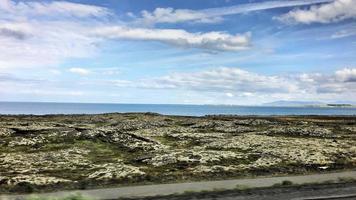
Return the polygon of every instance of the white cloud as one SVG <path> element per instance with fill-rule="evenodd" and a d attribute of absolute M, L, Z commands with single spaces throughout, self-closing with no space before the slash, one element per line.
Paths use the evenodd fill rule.
<path fill-rule="evenodd" d="M 356 0 L 336 0 L 330 3 L 317 6 L 313 6 L 308 9 L 304 10 L 301 9 L 293 10 L 288 13 L 278 17 L 278 19 L 287 23 L 301 23 L 305 24 L 316 23 L 329 23 L 336 22 L 348 19 L 356 19 Z"/>
<path fill-rule="evenodd" d="M 336 71 L 335 74 L 337 80 L 345 82 L 356 82 L 356 68 L 344 68 L 344 69 Z"/>
<path fill-rule="evenodd" d="M 96 50 L 96 44 L 102 39 L 92 37 L 88 35 L 88 29 L 98 24 L 96 17 L 105 17 L 108 12 L 105 8 L 62 1 L 45 2 L 23 1 L 0 0 L 0 70 L 8 70 L 18 68 L 50 67 L 59 63 L 69 58 L 81 58 L 91 56 Z"/>
<path fill-rule="evenodd" d="M 12 5 L 13 4 L 11 0 L 0 0 L 0 9 L 4 11 L 7 11 L 11 9 Z"/>
<path fill-rule="evenodd" d="M 306 93 L 318 95 L 323 94 L 327 94 L 342 95 L 351 97 L 356 95 L 356 68 L 344 68 L 339 70 L 338 70 L 333 74 L 327 75 L 329 74 L 322 74 L 318 73 L 306 74 L 301 75 L 298 80 L 300 88 L 304 88 L 305 92 Z"/>
<path fill-rule="evenodd" d="M 190 21 L 198 22 L 203 23 L 214 23 L 222 21 L 222 18 L 218 16 L 214 17 L 212 17 L 205 13 L 200 11 L 196 11 L 187 9 L 176 9 L 176 10 L 172 8 L 157 8 L 152 12 L 150 12 L 145 10 L 141 12 L 142 17 L 143 18 L 138 20 L 147 25 L 151 25 L 157 23 L 174 23 Z"/>
<path fill-rule="evenodd" d="M 347 68 L 341 69 L 332 74 L 307 73 L 288 75 L 263 75 L 236 68 L 231 68 L 222 67 L 214 69 L 189 73 L 176 73 L 160 77 L 133 81 L 119 80 L 121 81 L 111 83 L 118 87 L 130 87 L 150 89 L 189 91 L 193 91 L 199 94 L 204 94 L 213 93 L 218 95 L 233 98 L 248 98 L 252 100 L 254 98 L 260 98 L 261 102 L 266 101 L 285 99 L 310 99 L 329 100 L 342 99 L 348 97 L 356 97 L 356 68 Z"/>
<path fill-rule="evenodd" d="M 22 22 L 5 20 L 5 21 L 0 19 L 0 69 L 26 68 L 39 67 L 49 67 L 55 65 L 68 58 L 81 58 L 91 56 L 96 50 L 96 43 L 101 40 L 87 35 L 87 27 L 79 23 L 66 21 L 44 21 L 26 20 Z"/>
<path fill-rule="evenodd" d="M 351 28 L 338 31 L 335 33 L 331 35 L 331 39 L 336 39 L 348 37 L 356 35 L 356 27 L 353 27 Z"/>
<path fill-rule="evenodd" d="M 104 41 L 110 39 L 119 39 L 142 40 L 156 41 L 172 45 L 177 47 L 190 48 L 197 48 L 210 51 L 235 51 L 249 48 L 250 42 L 250 33 L 233 35 L 221 32 L 191 33 L 184 30 L 174 29 L 155 29 L 133 28 L 125 27 L 119 22 L 109 22 L 105 21 L 111 10 L 102 7 L 73 3 L 62 1 L 41 2 L 33 1 L 20 1 L 0 0 L 0 70 L 6 70 L 28 68 L 43 68 L 54 67 L 68 59 L 75 58 L 84 58 L 92 56 L 96 54 L 100 48 L 99 44 Z"/>
<path fill-rule="evenodd" d="M 234 97 L 234 94 L 233 94 L 229 92 L 224 94 L 228 97 Z"/>
<path fill-rule="evenodd" d="M 141 12 L 142 17 L 138 19 L 138 22 L 148 25 L 151 25 L 157 23 L 174 23 L 185 22 L 189 21 L 197 23 L 214 23 L 219 22 L 223 20 L 222 16 L 244 13 L 255 11 L 271 9 L 285 7 L 290 7 L 320 3 L 329 2 L 333 0 L 293 0 L 291 1 L 270 1 L 255 3 L 251 3 L 228 7 L 214 8 L 202 10 L 177 9 L 169 8 L 157 8 L 151 12 L 145 10 Z"/>
<path fill-rule="evenodd" d="M 0 0 L 0 10 L 5 13 L 0 15 L 7 14 L 7 15 L 11 14 L 19 16 L 19 15 L 26 16 L 36 16 L 45 15 L 49 16 L 58 17 L 58 15 L 66 16 L 79 17 L 91 17 L 89 16 L 98 17 L 105 16 L 110 14 L 109 10 L 103 7 L 82 4 L 69 2 L 65 1 L 41 2 L 29 1 L 21 1 L 17 2 L 9 0 Z"/>
<path fill-rule="evenodd" d="M 292 92 L 296 90 L 296 87 L 294 82 L 284 77 L 276 76 L 267 76 L 258 74 L 235 68 L 228 68 L 223 67 L 215 69 L 192 73 L 178 73 L 151 80 L 141 81 L 140 80 L 139 87 L 170 89 L 187 89 L 201 91 L 218 91 L 228 93 L 258 92 L 265 93 Z"/>
<path fill-rule="evenodd" d="M 70 67 L 69 72 L 77 74 L 83 76 L 89 75 L 91 72 L 92 71 L 82 68 L 71 68 Z"/>
<path fill-rule="evenodd" d="M 145 40 L 157 41 L 169 44 L 176 46 L 187 48 L 196 48 L 208 50 L 219 51 L 234 51 L 248 49 L 250 45 L 250 33 L 232 35 L 227 33 L 221 32 L 193 33 L 188 32 L 184 30 L 178 29 L 156 29 L 134 28 L 125 27 L 119 26 L 114 27 L 110 26 L 108 27 L 100 27 L 93 31 L 97 37 L 101 37 L 113 39 Z"/>
<path fill-rule="evenodd" d="M 53 80 L 42 80 L 30 77 L 26 78 L 22 78 L 9 74 L 0 73 L 0 94 L 5 97 L 12 96 L 30 94 L 46 97 L 59 97 L 81 95 L 93 97 L 103 91 L 109 91 L 102 94 L 103 99 L 108 98 L 107 94 L 115 93 L 115 91 L 137 91 L 129 95 L 135 95 L 140 92 L 145 93 L 149 93 L 149 97 L 164 94 L 177 95 L 175 103 L 182 103 L 178 96 L 186 99 L 190 95 L 190 101 L 196 103 L 256 104 L 266 102 L 278 100 L 296 100 L 331 101 L 356 98 L 356 68 L 346 68 L 338 70 L 331 74 L 311 73 L 306 73 L 289 75 L 285 74 L 264 75 L 236 68 L 219 67 L 214 69 L 182 73 L 175 73 L 164 76 L 153 78 L 128 80 L 120 79 L 116 80 L 108 79 L 91 79 L 79 80 L 75 78 L 67 80 L 63 85 L 63 81 Z M 163 103 L 158 99 L 157 103 Z"/>

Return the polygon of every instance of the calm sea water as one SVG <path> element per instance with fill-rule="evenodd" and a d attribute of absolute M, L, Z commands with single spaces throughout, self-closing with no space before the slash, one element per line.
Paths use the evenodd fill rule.
<path fill-rule="evenodd" d="M 234 106 L 212 105 L 173 105 L 161 104 L 163 105 L 155 104 L 100 104 L 78 103 L 36 103 L 4 102 L 0 102 L 0 114 L 33 114 L 37 115 L 50 114 L 93 114 L 119 112 L 121 113 L 130 112 L 153 112 L 162 114 L 173 115 L 201 116 L 205 115 L 220 114 L 249 115 L 356 115 L 356 108 L 335 108 L 313 107 L 273 107 L 251 106 Z"/>

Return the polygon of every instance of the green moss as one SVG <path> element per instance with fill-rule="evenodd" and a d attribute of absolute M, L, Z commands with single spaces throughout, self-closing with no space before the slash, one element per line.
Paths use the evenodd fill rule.
<path fill-rule="evenodd" d="M 73 143 L 45 143 L 47 144 L 43 144 L 41 147 L 37 148 L 31 148 L 26 152 L 30 153 L 39 152 L 44 152 L 57 151 L 70 148 L 74 146 Z"/>
<path fill-rule="evenodd" d="M 284 182 L 283 180 L 281 184 L 284 186 L 294 185 L 293 184 L 293 182 L 288 180 L 284 180 Z"/>
<path fill-rule="evenodd" d="M 124 152 L 122 152 L 122 149 L 118 148 L 116 145 L 100 141 L 101 140 L 90 141 L 92 140 L 78 140 L 80 141 L 76 141 L 73 145 L 73 147 L 78 147 L 80 148 L 89 150 L 90 152 L 87 157 L 90 160 L 95 164 L 95 163 L 99 163 L 114 162 L 123 157 Z"/>

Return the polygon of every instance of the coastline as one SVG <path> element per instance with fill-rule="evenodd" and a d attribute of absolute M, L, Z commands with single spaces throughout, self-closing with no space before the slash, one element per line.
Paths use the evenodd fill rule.
<path fill-rule="evenodd" d="M 0 102 L 0 114 L 14 115 L 19 114 L 38 115 L 61 114 L 94 114 L 117 113 L 140 113 L 145 112 L 158 113 L 164 115 L 195 116 L 216 115 L 220 114 L 227 115 L 261 115 L 265 116 L 274 115 L 280 115 L 278 116 L 289 115 L 356 115 L 356 107 L 347 107 L 315 106 L 264 106 L 260 105 L 256 106 L 249 106 L 245 105 L 241 106 L 237 105 L 205 105 L 175 104 L 112 104 L 106 103 L 102 104 L 98 103 L 56 103 L 34 102 Z"/>

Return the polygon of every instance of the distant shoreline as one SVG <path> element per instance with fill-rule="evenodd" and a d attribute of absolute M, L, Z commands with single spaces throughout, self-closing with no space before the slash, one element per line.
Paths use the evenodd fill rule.
<path fill-rule="evenodd" d="M 0 101 L 0 105 L 1 103 L 20 104 L 79 104 L 100 105 L 142 105 L 169 106 L 217 106 L 238 107 L 351 107 L 356 108 L 356 104 L 332 103 L 309 104 L 301 104 L 301 105 L 290 103 L 292 104 L 286 105 L 276 105 L 272 104 L 275 102 L 270 103 L 258 104 L 254 105 L 238 104 L 198 104 L 176 103 L 132 103 L 122 102 L 124 103 L 116 102 L 111 103 L 109 102 L 61 102 L 41 101 Z"/>
<path fill-rule="evenodd" d="M 158 113 L 163 115 L 184 116 L 195 116 L 218 115 L 231 115 L 248 116 L 252 115 L 261 116 L 270 116 L 301 115 L 305 116 L 312 115 L 320 115 L 324 116 L 329 115 L 351 116 L 356 115 L 356 106 L 272 106 L 268 106 L 264 105 L 256 106 L 219 105 L 209 105 L 167 104 L 111 104 L 89 103 L 55 103 L 33 102 L 0 102 L 0 114 L 9 115 L 39 115 L 70 114 L 93 114 L 116 113 L 147 113 L 145 112 Z"/>

